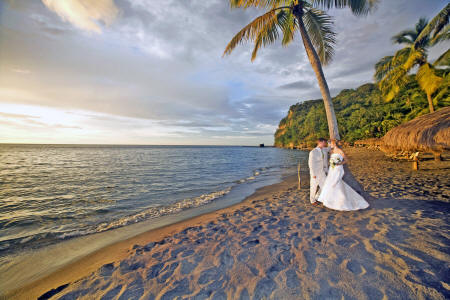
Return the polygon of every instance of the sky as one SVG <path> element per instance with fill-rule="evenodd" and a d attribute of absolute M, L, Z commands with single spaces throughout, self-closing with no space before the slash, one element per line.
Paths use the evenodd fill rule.
<path fill-rule="evenodd" d="M 290 106 L 301 101 L 320 98 L 319 88 L 298 36 L 290 46 L 282 47 L 279 42 L 261 50 L 253 64 L 250 60 L 252 44 L 240 45 L 230 56 L 222 57 L 225 46 L 239 30 L 263 11 L 255 9 L 230 9 L 228 0 L 164 0 L 0 0 L 0 143 L 132 144 L 199 145 L 244 145 L 273 144 L 273 135 L 280 121 L 286 114 Z M 356 88 L 363 83 L 372 82 L 373 66 L 381 57 L 394 53 L 400 47 L 391 43 L 390 36 L 402 30 L 413 27 L 420 17 L 432 17 L 447 4 L 447 0 L 381 0 L 375 12 L 366 17 L 355 17 L 347 10 L 331 10 L 338 39 L 334 59 L 324 70 L 332 95 L 337 95 L 341 89 Z M 430 51 L 430 58 L 436 57 L 441 48 Z"/>

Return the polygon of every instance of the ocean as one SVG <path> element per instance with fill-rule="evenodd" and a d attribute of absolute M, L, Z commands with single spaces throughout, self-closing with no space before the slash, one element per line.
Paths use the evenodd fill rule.
<path fill-rule="evenodd" d="M 307 152 L 268 147 L 214 146 L 120 146 L 98 145 L 34 145 L 2 144 L 0 148 L 0 256 L 9 255 L 30 249 L 34 249 L 76 237 L 102 232 L 144 221 L 155 219 L 224 200 L 232 194 L 240 195 L 241 201 L 258 187 L 279 182 L 283 176 L 296 172 L 297 162 L 306 165 Z"/>

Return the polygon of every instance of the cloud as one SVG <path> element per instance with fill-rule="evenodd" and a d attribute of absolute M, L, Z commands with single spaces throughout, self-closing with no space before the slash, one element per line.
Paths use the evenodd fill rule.
<path fill-rule="evenodd" d="M 51 10 L 58 14 L 62 19 L 71 23 L 81 29 L 98 33 L 103 32 L 100 26 L 100 22 L 106 25 L 110 25 L 118 15 L 119 11 L 113 0 L 42 0 L 43 3 Z"/>
<path fill-rule="evenodd" d="M 31 73 L 31 71 L 27 69 L 14 68 L 10 70 L 13 71 L 13 72 L 26 75 Z"/>
<path fill-rule="evenodd" d="M 301 101 L 321 98 L 316 78 L 298 35 L 289 47 L 282 47 L 279 42 L 262 49 L 254 63 L 250 62 L 252 44 L 239 45 L 230 56 L 222 58 L 223 50 L 232 37 L 243 27 L 263 11 L 255 9 L 230 9 L 228 0 L 165 0 L 108 0 L 53 0 L 31 1 L 23 0 L 20 10 L 6 5 L 0 20 L 0 35 L 4 42 L 0 44 L 0 103 L 19 103 L 31 106 L 53 108 L 58 110 L 49 124 L 82 125 L 87 131 L 64 131 L 66 139 L 72 135 L 81 142 L 191 144 L 255 144 L 272 142 L 275 128 L 290 106 Z M 399 0 L 392 3 L 383 0 L 373 15 L 357 18 L 347 10 L 332 10 L 338 35 L 335 60 L 323 69 L 333 96 L 345 88 L 354 88 L 372 80 L 374 62 L 399 48 L 390 42 L 391 34 L 413 26 L 415 21 L 422 15 L 431 16 L 444 6 L 443 1 Z M 99 35 L 84 34 L 85 32 L 103 32 Z M 79 112 L 70 116 L 60 111 Z M 32 70 L 29 74 L 15 70 Z"/>
<path fill-rule="evenodd" d="M 305 81 L 297 81 L 293 82 L 279 86 L 278 88 L 283 89 L 310 89 L 315 86 L 314 85 L 313 83 Z"/>
<path fill-rule="evenodd" d="M 0 117 L 11 118 L 24 119 L 28 119 L 38 118 L 40 117 L 29 115 L 24 114 L 10 113 L 0 112 Z"/>

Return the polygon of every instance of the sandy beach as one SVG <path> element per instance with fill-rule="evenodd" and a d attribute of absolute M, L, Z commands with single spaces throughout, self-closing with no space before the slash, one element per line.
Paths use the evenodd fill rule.
<path fill-rule="evenodd" d="M 421 163 L 421 171 L 412 171 L 410 162 L 391 160 L 378 151 L 362 149 L 348 149 L 351 170 L 371 195 L 369 210 L 353 212 L 338 212 L 310 205 L 306 166 L 304 166 L 301 191 L 297 189 L 297 176 L 292 176 L 280 183 L 262 188 L 239 204 L 145 233 L 102 249 L 62 268 L 54 273 L 8 295 L 12 299 L 139 299 L 446 299 L 450 298 L 450 175 L 450 162 L 425 161 Z"/>

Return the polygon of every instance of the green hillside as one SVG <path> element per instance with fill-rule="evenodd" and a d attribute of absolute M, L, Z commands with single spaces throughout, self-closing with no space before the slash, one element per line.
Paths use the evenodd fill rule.
<path fill-rule="evenodd" d="M 341 139 L 350 143 L 356 140 L 383 136 L 388 130 L 402 123 L 429 112 L 427 98 L 415 80 L 411 80 L 391 102 L 385 102 L 379 90 L 375 84 L 365 84 L 355 89 L 344 89 L 333 100 L 339 126 Z M 279 126 L 275 134 L 275 147 L 298 147 L 303 148 L 313 145 L 317 137 L 328 137 L 328 127 L 322 99 L 301 102 L 291 106 L 287 116 L 280 121 Z M 436 104 L 436 108 L 450 105 L 448 90 L 446 95 Z"/>

